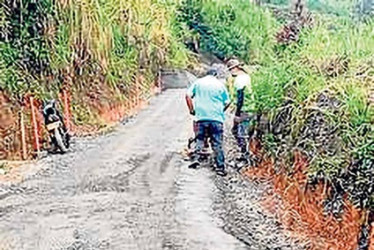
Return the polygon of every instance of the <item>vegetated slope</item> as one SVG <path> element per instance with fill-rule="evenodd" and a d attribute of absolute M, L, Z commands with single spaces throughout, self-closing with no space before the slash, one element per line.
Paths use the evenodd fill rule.
<path fill-rule="evenodd" d="M 62 89 L 66 89 L 72 96 L 73 121 L 77 125 L 105 125 L 105 121 L 101 121 L 99 111 L 109 105 L 130 100 L 136 95 L 143 97 L 148 95 L 150 88 L 154 83 L 161 67 L 168 65 L 172 67 L 186 67 L 191 57 L 183 44 L 184 31 L 175 21 L 175 3 L 156 0 L 114 0 L 104 1 L 94 0 L 72 1 L 68 0 L 58 1 L 47 0 L 35 1 L 16 1 L 4 0 L 0 6 L 0 94 L 6 97 L 1 104 L 1 118 L 10 110 L 15 120 L 19 120 L 18 114 L 28 101 L 27 97 L 31 95 L 40 102 L 52 98 L 57 98 Z M 13 146 L 20 137 L 9 130 L 20 130 L 19 125 L 15 122 L 7 126 L 1 126 L 0 135 L 1 141 L 11 141 L 10 146 L 0 145 L 7 152 L 20 152 L 19 146 Z M 26 120 L 30 118 L 25 110 Z M 10 158 L 6 154 L 0 158 Z"/>
<path fill-rule="evenodd" d="M 258 128 L 268 153 L 274 156 L 276 172 L 294 173 L 293 154 L 295 150 L 302 151 L 309 158 L 308 179 L 310 184 L 324 183 L 330 187 L 329 197 L 330 202 L 326 202 L 326 210 L 338 216 L 343 210 L 343 194 L 349 194 L 349 199 L 357 208 L 374 209 L 374 193 L 371 187 L 374 181 L 374 130 L 373 126 L 374 116 L 373 94 L 374 82 L 374 24 L 368 17 L 363 23 L 344 15 L 324 15 L 316 13 L 312 15 L 298 15 L 298 9 L 293 9 L 292 19 L 285 24 L 277 20 L 270 10 L 240 0 L 228 1 L 205 1 L 185 0 L 178 20 L 186 22 L 199 38 L 200 47 L 222 58 L 235 56 L 240 58 L 250 65 L 256 65 L 258 69 L 251 72 L 255 102 L 257 113 L 262 115 L 261 119 L 262 123 Z"/>

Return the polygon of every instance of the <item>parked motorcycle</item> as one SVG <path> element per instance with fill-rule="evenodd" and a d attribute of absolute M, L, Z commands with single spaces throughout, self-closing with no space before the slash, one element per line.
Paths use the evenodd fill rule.
<path fill-rule="evenodd" d="M 52 146 L 54 147 L 54 150 L 58 150 L 62 153 L 66 153 L 70 145 L 70 136 L 64 123 L 63 118 L 60 113 L 56 107 L 56 101 L 52 100 L 45 105 L 43 109 L 43 114 L 46 127 L 47 131 L 48 131 Z"/>

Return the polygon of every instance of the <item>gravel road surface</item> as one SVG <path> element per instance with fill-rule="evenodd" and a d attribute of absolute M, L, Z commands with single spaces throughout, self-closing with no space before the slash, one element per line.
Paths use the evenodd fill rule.
<path fill-rule="evenodd" d="M 85 138 L 75 139 L 70 152 L 65 155 L 52 155 L 40 161 L 40 169 L 37 173 L 27 177 L 22 183 L 10 185 L 0 184 L 0 249 L 115 249 L 122 250 L 165 249 L 198 250 L 285 249 L 303 249 L 286 236 L 274 219 L 263 214 L 259 202 L 265 188 L 246 180 L 233 170 L 224 178 L 216 176 L 214 172 L 204 168 L 194 170 L 188 169 L 181 153 L 191 132 L 191 121 L 184 103 L 184 90 L 171 89 L 152 99 L 151 104 L 134 118 L 119 126 L 110 134 L 94 138 Z"/>

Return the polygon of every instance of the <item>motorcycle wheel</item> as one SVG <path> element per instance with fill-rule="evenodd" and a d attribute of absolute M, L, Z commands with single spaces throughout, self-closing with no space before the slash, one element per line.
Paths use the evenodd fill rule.
<path fill-rule="evenodd" d="M 60 150 L 62 153 L 66 153 L 67 151 L 67 147 L 66 147 L 62 136 L 59 130 L 60 129 L 55 129 L 54 133 L 56 144 L 56 145 Z"/>

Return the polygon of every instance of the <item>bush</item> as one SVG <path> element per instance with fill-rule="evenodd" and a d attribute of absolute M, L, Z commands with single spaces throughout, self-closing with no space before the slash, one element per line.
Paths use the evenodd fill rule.
<path fill-rule="evenodd" d="M 273 34 L 276 29 L 276 23 L 270 12 L 252 4 L 248 1 L 237 0 L 231 1 L 210 1 L 184 0 L 179 12 L 179 20 L 186 23 L 189 27 L 199 34 L 200 38 L 200 45 L 202 49 L 222 58 L 235 56 L 253 64 L 261 64 L 266 62 L 271 55 L 271 49 L 274 44 Z"/>

